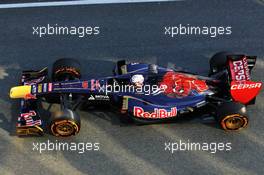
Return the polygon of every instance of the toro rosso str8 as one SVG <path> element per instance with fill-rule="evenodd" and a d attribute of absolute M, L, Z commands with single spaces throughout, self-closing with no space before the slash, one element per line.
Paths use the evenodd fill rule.
<path fill-rule="evenodd" d="M 203 112 L 210 115 L 214 116 L 219 126 L 225 130 L 238 130 L 248 125 L 248 116 L 246 110 L 246 106 L 255 103 L 256 97 L 262 86 L 262 82 L 255 82 L 251 80 L 251 71 L 256 62 L 256 57 L 229 53 L 225 52 L 219 52 L 210 59 L 210 69 L 209 76 L 202 76 L 188 72 L 175 69 L 170 69 L 161 67 L 154 64 L 132 63 L 127 63 L 123 60 L 118 61 L 114 69 L 114 75 L 108 77 L 89 79 L 81 78 L 81 68 L 80 64 L 77 60 L 65 58 L 57 60 L 53 65 L 51 78 L 48 77 L 48 70 L 45 68 L 39 71 L 23 71 L 20 86 L 12 87 L 10 91 L 10 98 L 21 98 L 21 110 L 16 127 L 18 135 L 43 135 L 46 126 L 53 135 L 58 136 L 69 136 L 77 134 L 80 130 L 81 122 L 76 110 L 80 104 L 85 104 L 91 106 L 102 103 L 115 106 L 120 112 L 137 121 L 142 122 L 151 122 L 169 119 L 191 113 L 204 108 Z M 52 113 L 47 122 L 40 114 L 40 102 L 44 100 L 52 104 L 55 103 L 60 104 L 60 110 Z"/>

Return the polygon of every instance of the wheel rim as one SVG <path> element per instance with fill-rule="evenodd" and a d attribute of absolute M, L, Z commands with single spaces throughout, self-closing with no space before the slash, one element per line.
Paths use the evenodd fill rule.
<path fill-rule="evenodd" d="M 238 114 L 233 114 L 235 115 L 229 115 L 224 118 L 221 123 L 221 124 L 223 128 L 223 129 L 228 130 L 237 130 L 242 128 L 246 126 L 248 122 L 247 118 L 243 116 Z"/>
<path fill-rule="evenodd" d="M 75 122 L 67 120 L 61 120 L 63 121 L 59 121 L 52 124 L 51 129 L 52 133 L 56 136 L 69 136 L 74 135 L 78 132 L 79 128 L 77 124 Z"/>

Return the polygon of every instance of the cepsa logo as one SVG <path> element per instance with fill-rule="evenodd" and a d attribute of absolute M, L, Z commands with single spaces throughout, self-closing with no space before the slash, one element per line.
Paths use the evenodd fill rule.
<path fill-rule="evenodd" d="M 233 64 L 234 75 L 233 76 L 235 77 L 232 77 L 236 79 L 234 80 L 240 81 L 244 80 L 248 80 L 250 79 L 249 70 L 246 57 L 245 56 L 242 60 L 234 61 Z"/>
<path fill-rule="evenodd" d="M 263 83 L 254 83 L 250 84 L 248 83 L 245 83 L 241 84 L 235 84 L 231 86 L 231 90 L 247 89 L 257 88 L 261 88 L 262 84 Z"/>
<path fill-rule="evenodd" d="M 162 109 L 154 108 L 154 112 L 150 113 L 151 112 L 145 112 L 143 108 L 136 106 L 135 105 L 133 112 L 133 113 L 135 117 L 146 118 L 150 118 L 154 119 L 165 118 L 173 117 L 177 115 L 177 108 L 175 107 L 171 108 L 170 111 L 165 110 L 167 109 Z"/>
<path fill-rule="evenodd" d="M 237 101 L 241 103 L 246 104 L 248 103 L 257 96 L 261 89 L 262 85 L 262 83 L 261 82 L 245 81 L 232 81 L 231 84 L 231 95 L 234 101 Z"/>

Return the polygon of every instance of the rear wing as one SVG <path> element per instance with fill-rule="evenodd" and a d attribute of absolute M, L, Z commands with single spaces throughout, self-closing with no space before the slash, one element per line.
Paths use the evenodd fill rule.
<path fill-rule="evenodd" d="M 231 55 L 227 56 L 227 61 L 230 80 L 230 93 L 233 100 L 241 103 L 246 105 L 254 103 L 256 97 L 260 91 L 262 86 L 262 82 L 255 82 L 251 81 L 251 71 L 255 65 L 256 63 L 256 56 L 235 55 Z"/>
<path fill-rule="evenodd" d="M 251 71 L 254 67 L 255 66 L 257 57 L 255 56 L 236 55 L 229 55 L 228 57 L 227 55 L 229 69 L 232 81 L 241 81 L 250 80 L 250 77 Z"/>

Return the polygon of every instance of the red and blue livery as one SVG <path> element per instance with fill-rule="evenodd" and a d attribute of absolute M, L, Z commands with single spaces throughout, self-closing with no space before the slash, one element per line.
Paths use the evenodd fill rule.
<path fill-rule="evenodd" d="M 81 120 L 75 110 L 81 105 L 85 106 L 102 105 L 112 105 L 123 114 L 138 122 L 146 123 L 166 120 L 203 110 L 204 113 L 214 116 L 220 127 L 228 131 L 238 130 L 247 126 L 248 122 L 248 115 L 246 111 L 247 105 L 255 104 L 255 100 L 262 87 L 262 82 L 255 82 L 251 80 L 251 72 L 256 62 L 256 57 L 243 54 L 236 54 L 225 52 L 219 52 L 210 59 L 210 71 L 208 76 L 202 76 L 189 72 L 161 67 L 155 64 L 133 63 L 128 63 L 123 60 L 118 61 L 111 76 L 101 78 L 87 79 L 83 78 L 81 74 L 81 65 L 77 60 L 66 58 L 57 60 L 53 65 L 51 79 L 48 75 L 48 69 L 46 68 L 39 71 L 23 71 L 20 86 L 12 87 L 10 91 L 10 98 L 21 98 L 21 112 L 18 118 L 17 129 L 17 135 L 43 135 L 47 127 L 53 135 L 66 137 L 77 134 L 80 130 Z M 43 101 L 53 104 L 56 103 L 60 105 L 60 109 L 47 118 L 42 116 L 39 112 Z"/>

